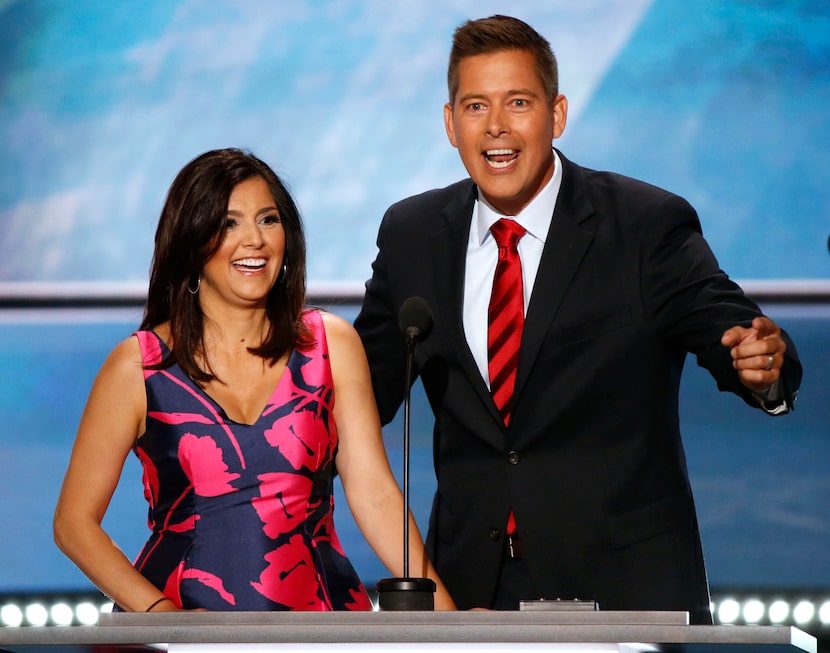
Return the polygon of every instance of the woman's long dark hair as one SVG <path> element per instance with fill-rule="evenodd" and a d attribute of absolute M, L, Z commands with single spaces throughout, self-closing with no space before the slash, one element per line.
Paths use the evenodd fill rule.
<path fill-rule="evenodd" d="M 197 293 L 190 292 L 197 287 L 202 267 L 219 249 L 223 241 L 230 195 L 237 184 L 259 176 L 267 183 L 278 209 L 286 240 L 284 256 L 285 272 L 274 285 L 267 298 L 266 308 L 269 330 L 261 345 L 248 351 L 273 363 L 294 347 L 306 349 L 314 342 L 302 319 L 306 294 L 306 248 L 301 217 L 293 199 L 281 180 L 266 163 L 244 150 L 230 148 L 206 152 L 194 159 L 181 170 L 170 187 L 157 227 L 147 300 L 141 330 L 150 330 L 169 320 L 171 339 L 171 355 L 155 367 L 164 368 L 176 363 L 193 379 L 201 384 L 214 378 L 204 351 L 204 318 Z M 204 369 L 196 362 L 199 355 L 209 369 Z"/>

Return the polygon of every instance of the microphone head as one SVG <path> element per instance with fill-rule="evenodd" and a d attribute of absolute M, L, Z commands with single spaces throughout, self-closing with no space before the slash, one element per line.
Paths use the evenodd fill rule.
<path fill-rule="evenodd" d="M 399 326 L 401 330 L 407 337 L 419 341 L 423 340 L 430 334 L 433 324 L 433 318 L 431 310 L 426 300 L 418 296 L 413 296 L 404 301 L 399 312 Z"/>

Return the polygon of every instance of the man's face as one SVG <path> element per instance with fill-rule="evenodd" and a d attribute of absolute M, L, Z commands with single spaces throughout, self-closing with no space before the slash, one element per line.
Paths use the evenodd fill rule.
<path fill-rule="evenodd" d="M 546 98 L 544 88 L 536 72 L 534 56 L 518 49 L 463 58 L 460 62 L 458 72 L 459 85 L 454 102 L 444 107 L 445 125 L 450 142 L 456 147 L 467 170 L 486 200 L 496 209 L 506 215 L 517 215 L 536 195 L 552 177 L 554 164 L 551 141 L 563 133 L 567 112 L 567 99 L 560 94 L 550 106 Z"/>

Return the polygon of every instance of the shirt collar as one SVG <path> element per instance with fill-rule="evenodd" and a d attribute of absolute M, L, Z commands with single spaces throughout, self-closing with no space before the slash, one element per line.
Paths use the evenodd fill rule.
<path fill-rule="evenodd" d="M 544 244 L 549 229 L 562 180 L 562 166 L 560 158 L 554 148 L 554 172 L 548 183 L 517 216 L 505 216 L 492 207 L 479 193 L 475 205 L 473 222 L 471 226 L 473 241 L 481 245 L 490 233 L 489 229 L 498 220 L 505 217 L 516 220 L 529 234 Z"/>

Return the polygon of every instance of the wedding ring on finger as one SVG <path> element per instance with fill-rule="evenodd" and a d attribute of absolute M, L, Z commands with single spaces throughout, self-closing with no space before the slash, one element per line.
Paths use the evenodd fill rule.
<path fill-rule="evenodd" d="M 767 363 L 764 369 L 768 371 L 772 369 L 774 361 L 774 356 L 769 354 Z"/>

